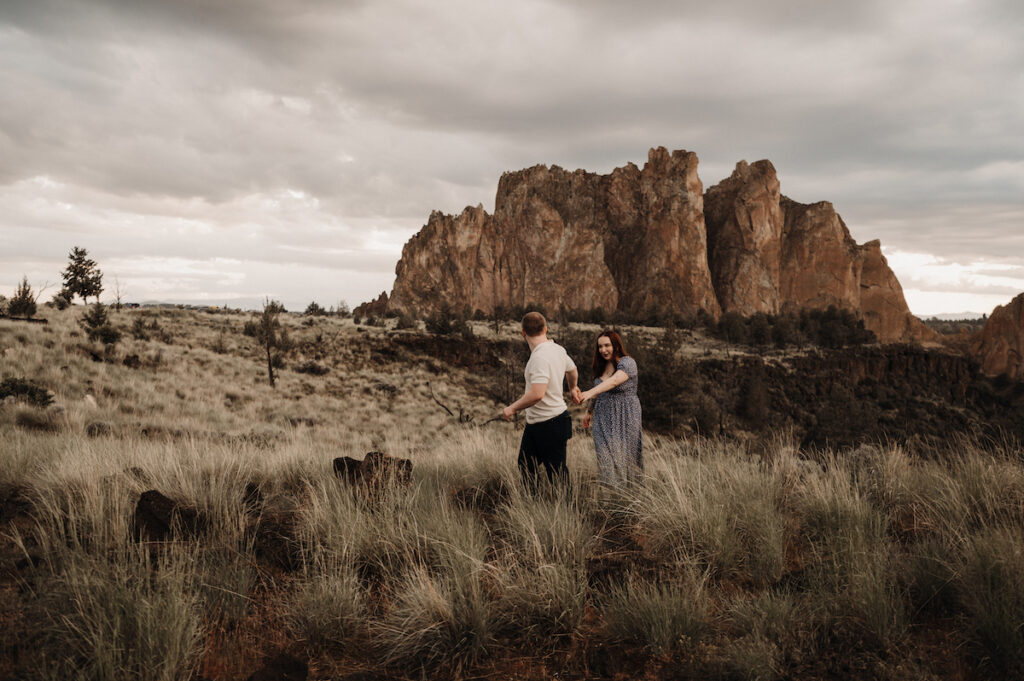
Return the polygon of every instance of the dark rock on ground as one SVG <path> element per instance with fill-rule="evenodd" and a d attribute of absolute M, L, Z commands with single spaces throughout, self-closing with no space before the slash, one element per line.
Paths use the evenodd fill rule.
<path fill-rule="evenodd" d="M 135 540 L 164 541 L 171 536 L 172 530 L 176 529 L 186 536 L 196 536 L 205 528 L 205 522 L 197 510 L 180 504 L 165 496 L 156 490 L 149 490 L 142 493 L 136 507 L 133 519 L 133 536 Z"/>
<path fill-rule="evenodd" d="M 333 460 L 333 470 L 335 475 L 354 485 L 360 485 L 369 489 L 380 489 L 388 482 L 393 479 L 396 484 L 404 486 L 409 484 L 411 480 L 412 464 L 411 460 L 392 457 L 382 452 L 368 452 L 362 461 L 349 457 L 339 457 Z"/>
<path fill-rule="evenodd" d="M 302 565 L 301 551 L 297 537 L 297 532 L 293 520 L 283 517 L 274 517 L 264 516 L 257 519 L 248 527 L 247 531 L 252 539 L 253 551 L 255 558 L 262 563 L 287 572 L 298 570 Z"/>
<path fill-rule="evenodd" d="M 338 457 L 333 460 L 333 470 L 336 477 L 343 478 L 350 483 L 354 484 L 360 480 L 362 475 L 362 461 L 354 458 L 345 456 L 346 457 Z"/>
<path fill-rule="evenodd" d="M 265 663 L 263 667 L 248 677 L 247 681 L 305 681 L 308 676 L 308 666 L 306 662 L 285 653 L 280 653 Z"/>

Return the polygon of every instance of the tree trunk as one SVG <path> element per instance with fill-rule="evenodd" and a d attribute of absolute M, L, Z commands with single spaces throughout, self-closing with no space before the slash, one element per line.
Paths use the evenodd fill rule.
<path fill-rule="evenodd" d="M 269 383 L 272 388 L 275 388 L 275 383 L 271 353 L 271 347 L 269 343 L 266 346 L 267 356 L 267 360 Z"/>

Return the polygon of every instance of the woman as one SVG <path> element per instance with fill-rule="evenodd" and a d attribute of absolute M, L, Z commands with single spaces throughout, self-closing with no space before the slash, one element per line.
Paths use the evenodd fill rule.
<path fill-rule="evenodd" d="M 592 366 L 595 378 L 594 387 L 577 395 L 580 403 L 590 402 L 583 420 L 583 427 L 592 427 L 600 481 L 614 485 L 635 478 L 642 472 L 641 406 L 637 394 L 637 364 L 625 351 L 621 339 L 616 332 L 608 330 L 601 333 L 597 339 Z"/>

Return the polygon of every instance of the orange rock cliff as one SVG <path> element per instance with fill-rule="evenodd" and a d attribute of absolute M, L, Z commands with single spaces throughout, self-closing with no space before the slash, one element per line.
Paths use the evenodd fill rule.
<path fill-rule="evenodd" d="M 491 312 L 497 305 L 514 306 L 537 303 L 549 310 L 600 308 L 634 314 L 653 309 L 686 316 L 703 310 L 714 317 L 733 310 L 744 315 L 836 306 L 857 312 L 882 343 L 933 340 L 936 336 L 909 312 L 900 285 L 882 254 L 878 240 L 858 246 L 831 203 L 800 204 L 782 195 L 775 169 L 769 161 L 739 162 L 731 176 L 704 192 L 695 152 L 652 149 L 642 169 L 631 163 L 604 175 L 540 165 L 503 175 L 499 181 L 493 216 L 477 205 L 455 216 L 434 212 L 424 227 L 404 246 L 388 308 L 424 315 L 446 304 Z"/>

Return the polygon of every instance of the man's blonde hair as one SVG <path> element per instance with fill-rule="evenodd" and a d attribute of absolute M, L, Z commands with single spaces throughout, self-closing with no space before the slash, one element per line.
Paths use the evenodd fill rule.
<path fill-rule="evenodd" d="M 529 337 L 535 337 L 540 335 L 546 330 L 546 319 L 540 312 L 528 312 L 522 319 L 522 331 Z"/>

